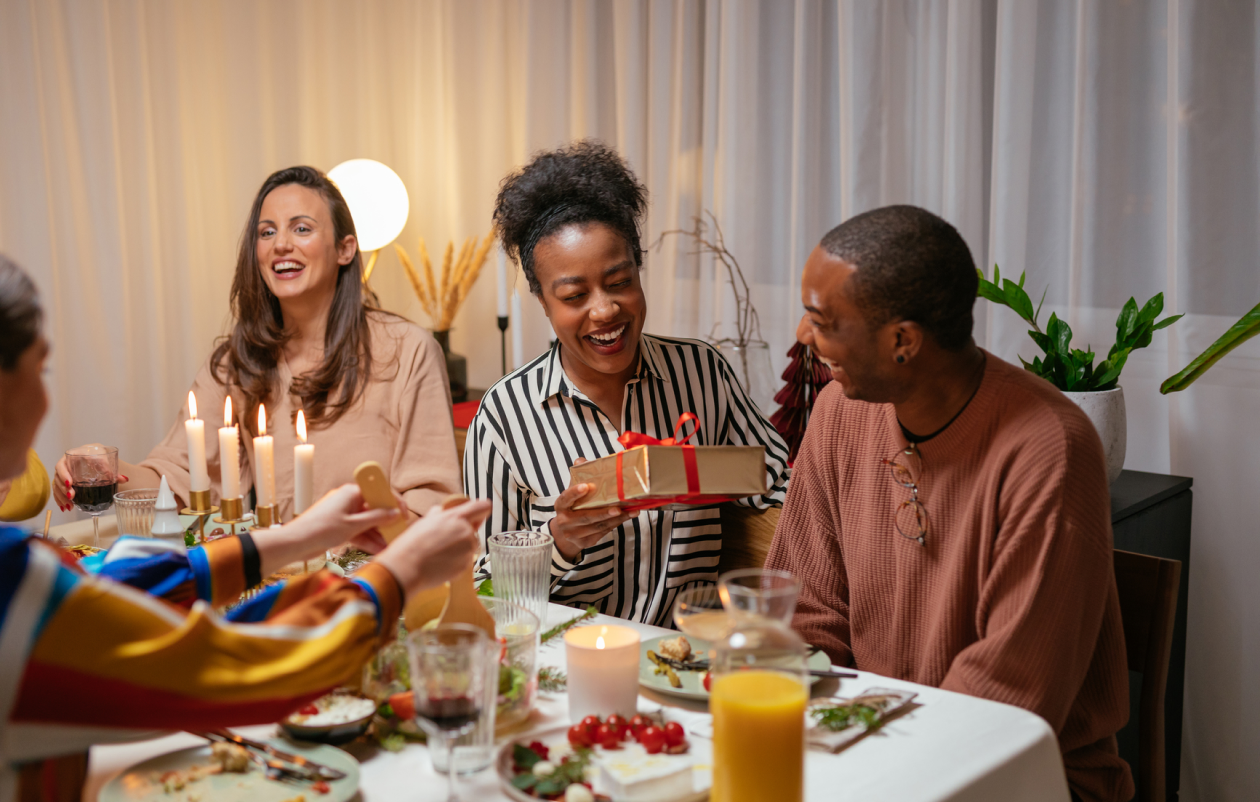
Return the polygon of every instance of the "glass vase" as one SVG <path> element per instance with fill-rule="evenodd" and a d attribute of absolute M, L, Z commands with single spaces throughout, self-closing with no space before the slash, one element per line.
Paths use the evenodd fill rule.
<path fill-rule="evenodd" d="M 776 392 L 776 382 L 773 371 L 768 343 L 755 341 L 743 346 L 727 342 L 719 343 L 718 347 L 734 370 L 745 391 L 763 414 L 768 418 L 776 406 L 773 399 Z"/>

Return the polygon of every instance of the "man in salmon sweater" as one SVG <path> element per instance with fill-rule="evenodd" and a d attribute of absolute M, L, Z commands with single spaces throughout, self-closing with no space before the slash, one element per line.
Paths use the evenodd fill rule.
<path fill-rule="evenodd" d="M 791 571 L 803 582 L 794 625 L 808 641 L 823 648 L 837 664 L 1020 706 L 1042 716 L 1057 732 L 1073 797 L 1094 802 L 1121 802 L 1135 793 L 1130 770 L 1117 753 L 1115 734 L 1128 718 L 1128 691 L 1125 649 L 1113 569 L 1109 495 L 1101 444 L 1088 418 L 1049 383 L 978 348 L 971 337 L 977 273 L 967 245 L 951 224 L 916 206 L 891 206 L 856 216 L 828 233 L 807 260 L 801 284 L 805 310 L 797 335 L 829 365 L 836 380 L 817 399 L 766 565 Z"/>

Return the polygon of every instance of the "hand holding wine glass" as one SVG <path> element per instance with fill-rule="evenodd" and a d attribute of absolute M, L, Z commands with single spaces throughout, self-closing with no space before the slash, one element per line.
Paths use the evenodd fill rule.
<path fill-rule="evenodd" d="M 99 547 L 99 516 L 112 506 L 118 481 L 118 448 L 109 446 L 94 445 L 68 450 L 64 457 L 72 491 L 71 499 L 75 506 L 92 516 L 94 532 L 93 545 Z"/>
<path fill-rule="evenodd" d="M 69 454 L 74 453 L 88 453 L 95 449 L 104 449 L 108 447 L 101 443 L 90 443 L 83 446 L 68 450 L 54 466 L 52 486 L 53 499 L 62 511 L 67 511 L 74 506 L 73 478 L 69 467 L 70 463 Z M 117 484 L 123 484 L 129 481 L 129 477 L 121 474 L 117 474 Z M 115 471 L 123 470 L 123 463 L 116 460 L 116 466 Z"/>

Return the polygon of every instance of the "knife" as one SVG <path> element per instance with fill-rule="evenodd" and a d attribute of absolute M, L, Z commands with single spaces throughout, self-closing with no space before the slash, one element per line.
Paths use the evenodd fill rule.
<path fill-rule="evenodd" d="M 302 768 L 312 773 L 315 779 L 332 780 L 338 780 L 347 776 L 344 772 L 312 761 L 300 755 L 284 752 L 270 745 L 249 739 L 226 730 L 217 730 L 204 733 L 196 733 L 210 740 L 222 739 L 241 746 L 259 751 Z M 269 768 L 286 769 L 282 766 L 271 766 L 269 761 Z"/>

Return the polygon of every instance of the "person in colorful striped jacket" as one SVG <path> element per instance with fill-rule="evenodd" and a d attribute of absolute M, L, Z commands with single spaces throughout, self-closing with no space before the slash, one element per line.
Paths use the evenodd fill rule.
<path fill-rule="evenodd" d="M 397 511 L 368 510 L 356 486 L 347 484 L 330 493 L 297 521 L 280 528 L 214 541 L 184 552 L 154 541 L 121 539 L 92 574 L 48 541 L 0 526 L 0 800 L 78 800 L 86 773 L 88 745 L 135 737 L 137 730 L 213 728 L 275 721 L 355 676 L 376 649 L 393 637 L 406 596 L 445 582 L 470 563 L 479 543 L 475 531 L 490 509 L 488 502 L 470 502 L 445 511 L 436 508 L 381 551 L 374 561 L 346 579 L 323 570 L 271 587 L 226 614 L 215 612 L 283 565 L 312 557 L 352 539 L 364 545 L 384 545 L 374 528 L 393 519 Z M 42 314 L 32 282 L 17 266 L 0 255 L 0 480 L 19 474 L 48 402 L 40 375 L 49 347 L 41 332 Z"/>

